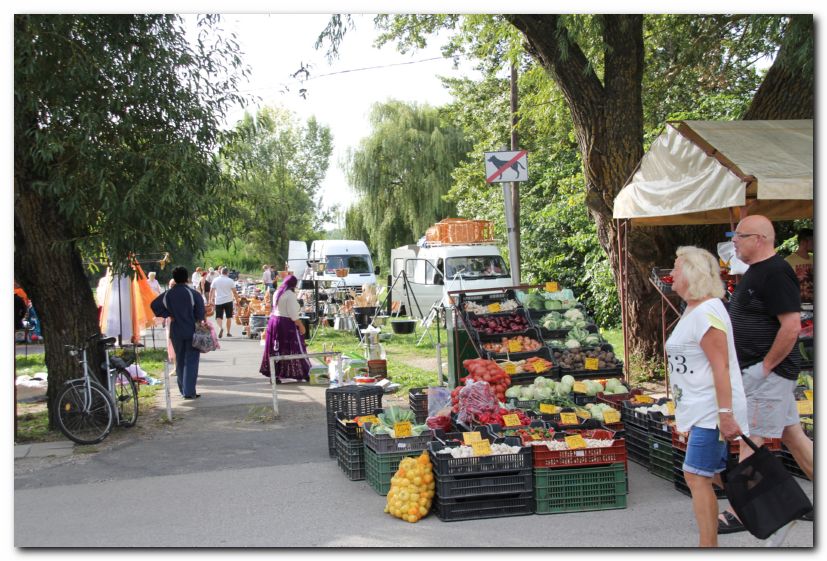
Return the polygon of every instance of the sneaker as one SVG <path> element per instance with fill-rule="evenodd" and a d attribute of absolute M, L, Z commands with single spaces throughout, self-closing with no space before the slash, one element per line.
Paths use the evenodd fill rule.
<path fill-rule="evenodd" d="M 221 338 L 223 337 L 223 327 L 219 332 L 218 337 Z"/>

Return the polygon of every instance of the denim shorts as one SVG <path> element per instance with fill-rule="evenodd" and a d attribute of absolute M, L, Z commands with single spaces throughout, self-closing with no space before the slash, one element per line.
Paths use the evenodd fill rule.
<path fill-rule="evenodd" d="M 719 439 L 719 432 L 717 428 L 711 429 L 696 427 L 692 427 L 688 438 L 686 454 L 682 471 L 706 477 L 710 477 L 725 470 L 728 456 L 728 442 Z"/>

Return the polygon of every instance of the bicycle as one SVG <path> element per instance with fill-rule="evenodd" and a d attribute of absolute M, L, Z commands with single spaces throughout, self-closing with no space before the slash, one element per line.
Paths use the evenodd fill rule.
<path fill-rule="evenodd" d="M 117 414 L 115 404 L 108 390 L 92 378 L 87 357 L 87 347 L 94 339 L 99 338 L 99 333 L 87 338 L 86 343 L 81 346 L 65 345 L 70 356 L 77 357 L 83 368 L 83 377 L 65 381 L 63 388 L 56 398 L 56 418 L 59 429 L 71 440 L 77 443 L 86 445 L 99 443 L 107 437 L 111 430 Z"/>
<path fill-rule="evenodd" d="M 132 362 L 130 358 L 126 360 L 116 356 L 110 356 L 110 351 L 114 348 L 115 338 L 113 338 L 103 339 L 98 343 L 103 346 L 105 351 L 105 360 L 101 365 L 101 370 L 106 379 L 110 395 L 115 405 L 115 422 L 122 427 L 131 427 L 136 424 L 139 412 L 138 388 L 127 368 Z"/>

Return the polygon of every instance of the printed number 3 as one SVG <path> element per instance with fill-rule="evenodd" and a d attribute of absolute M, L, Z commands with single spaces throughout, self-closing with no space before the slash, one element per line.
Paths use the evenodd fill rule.
<path fill-rule="evenodd" d="M 681 355 L 668 355 L 668 369 L 670 374 L 674 372 L 677 373 L 682 374 L 686 373 L 687 369 L 686 364 L 685 365 L 686 360 L 685 356 Z"/>

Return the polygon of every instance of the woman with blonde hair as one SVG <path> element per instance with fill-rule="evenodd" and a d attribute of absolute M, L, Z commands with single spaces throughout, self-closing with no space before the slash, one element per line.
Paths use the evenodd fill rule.
<path fill-rule="evenodd" d="M 718 505 L 712 483 L 722 486 L 720 474 L 726 467 L 729 443 L 743 433 L 747 435 L 746 401 L 735 349 L 732 325 L 722 299 L 724 292 L 718 260 L 706 250 L 691 246 L 678 247 L 673 273 L 673 290 L 686 302 L 686 308 L 666 343 L 670 384 L 676 406 L 675 413 L 677 430 L 689 434 L 683 472 L 692 496 L 692 504 L 700 535 L 699 546 L 704 547 L 717 547 Z"/>

